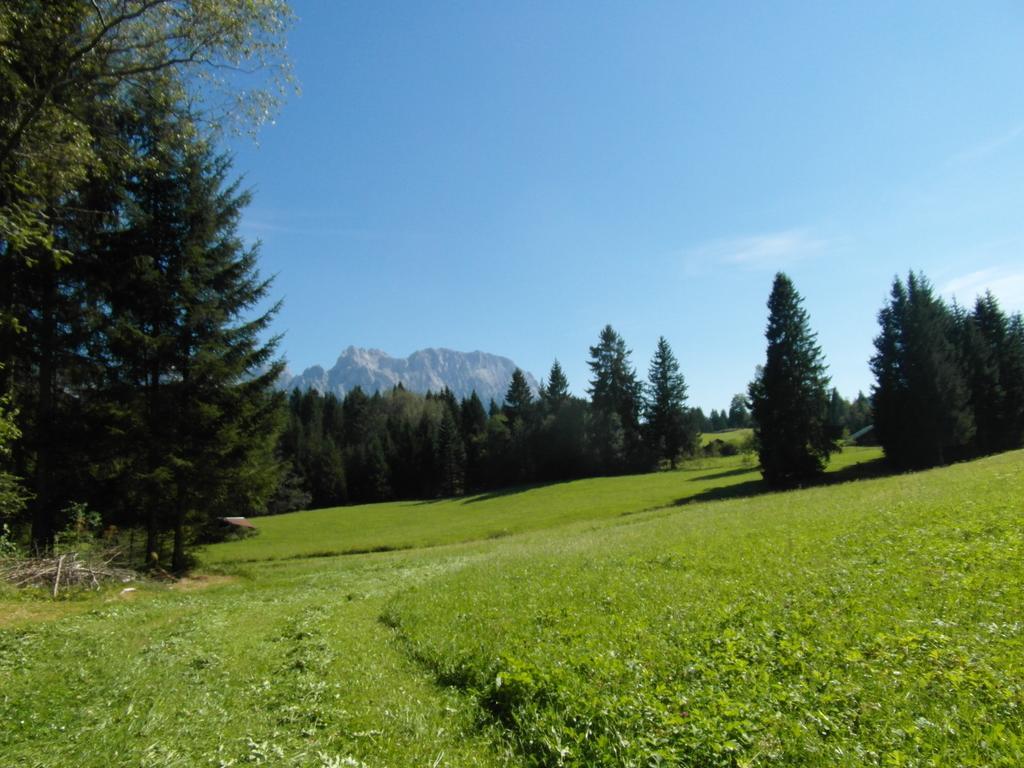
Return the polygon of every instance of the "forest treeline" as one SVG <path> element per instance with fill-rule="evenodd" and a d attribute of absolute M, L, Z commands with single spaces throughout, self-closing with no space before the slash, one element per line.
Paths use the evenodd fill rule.
<path fill-rule="evenodd" d="M 888 301 L 879 314 L 880 330 L 870 365 L 876 381 L 872 398 L 874 425 L 889 462 L 899 469 L 922 468 L 989 453 L 1018 448 L 1024 445 L 1024 320 L 1019 312 L 1009 316 L 990 292 L 978 297 L 971 308 L 942 301 L 924 275 L 910 272 L 905 280 L 894 279 Z"/>
<path fill-rule="evenodd" d="M 668 343 L 661 338 L 646 381 L 638 380 L 623 339 L 609 326 L 604 329 L 588 363 L 593 373 L 587 392 L 599 393 L 597 401 L 572 395 L 562 367 L 557 360 L 535 394 L 519 371 L 515 374 L 503 402 L 484 404 L 475 393 L 459 401 L 450 390 L 422 395 L 399 388 L 370 394 L 357 387 L 341 398 L 311 390 L 290 392 L 287 421 L 281 440 L 281 456 L 289 465 L 288 476 L 267 512 L 398 499 L 433 498 L 524 484 L 608 474 L 649 471 L 684 457 L 736 448 L 715 442 L 699 449 L 699 434 L 752 425 L 746 394 L 734 395 L 729 408 L 706 415 L 701 408 L 686 406 L 685 381 Z M 833 389 L 828 398 L 828 418 L 838 434 L 855 432 L 870 423 L 870 401 L 862 393 L 851 403 Z"/>
<path fill-rule="evenodd" d="M 709 414 L 686 405 L 686 383 L 667 341 L 660 339 L 645 382 L 638 379 L 623 338 L 609 325 L 590 352 L 589 399 L 574 396 L 557 360 L 535 396 L 517 370 L 503 403 L 483 404 L 475 394 L 460 401 L 449 391 L 417 395 L 400 388 L 370 395 L 357 388 L 341 398 L 312 391 L 292 391 L 279 453 L 288 466 L 287 478 L 267 511 L 411 498 L 432 498 L 530 483 L 627 472 L 644 472 L 698 453 L 698 436 L 704 432 L 752 426 L 763 474 L 769 482 L 787 486 L 819 475 L 844 436 L 868 430 L 861 442 L 879 442 L 894 469 L 920 468 L 1024 446 L 1024 320 L 1004 312 L 990 292 L 979 297 L 971 309 L 942 301 L 923 274 L 894 279 L 890 300 L 879 314 L 880 330 L 870 364 L 876 378 L 871 397 L 860 393 L 850 402 L 828 385 L 827 366 L 799 296 L 787 275 L 776 275 L 769 307 L 767 358 L 745 393 L 733 396 L 729 408 Z M 719 449 L 713 441 L 704 451 Z"/>
<path fill-rule="evenodd" d="M 942 301 L 924 275 L 911 271 L 905 280 L 894 278 L 888 302 L 877 315 L 880 327 L 870 365 L 875 377 L 871 400 L 872 429 L 889 465 L 897 470 L 922 468 L 1024 446 L 1024 322 L 1020 313 L 1007 315 L 990 291 L 977 298 L 972 309 Z M 835 415 L 841 407 L 827 395 L 827 364 L 799 294 L 786 274 L 778 273 L 769 298 L 766 360 L 747 389 L 763 478 L 779 487 L 798 484 L 823 472 L 831 453 L 839 448 Z"/>

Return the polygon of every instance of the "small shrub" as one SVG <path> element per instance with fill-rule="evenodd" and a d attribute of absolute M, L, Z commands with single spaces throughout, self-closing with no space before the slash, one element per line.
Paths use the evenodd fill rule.
<path fill-rule="evenodd" d="M 54 544 L 54 553 L 82 552 L 94 549 L 97 545 L 98 534 L 101 530 L 102 520 L 100 513 L 92 509 L 85 502 L 72 502 L 63 511 L 68 521 L 64 529 L 56 534 Z"/>
<path fill-rule="evenodd" d="M 703 450 L 705 457 L 728 457 L 738 455 L 741 451 L 735 444 L 716 438 L 704 446 Z"/>
<path fill-rule="evenodd" d="M 5 559 L 12 559 L 21 555 L 21 549 L 18 545 L 10 528 L 7 523 L 3 523 L 0 527 L 0 560 Z"/>

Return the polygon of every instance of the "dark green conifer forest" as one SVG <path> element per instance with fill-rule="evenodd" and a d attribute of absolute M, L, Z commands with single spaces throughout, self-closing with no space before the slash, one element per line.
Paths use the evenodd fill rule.
<path fill-rule="evenodd" d="M 978 298 L 972 312 L 958 306 L 950 307 L 938 296 L 925 276 L 910 271 L 905 281 L 895 278 L 887 303 L 878 314 L 880 329 L 870 366 L 876 378 L 872 399 L 875 430 L 888 460 L 897 468 L 908 469 L 928 467 L 972 456 L 1020 447 L 1024 442 L 1024 370 L 1024 338 L 1021 315 L 1007 316 L 990 293 Z"/>
<path fill-rule="evenodd" d="M 237 236 L 239 217 L 250 196 L 236 182 L 229 159 L 217 151 L 215 123 L 227 123 L 232 114 L 251 127 L 268 114 L 287 64 L 282 55 L 290 11 L 280 0 L 124 3 L 61 1 L 6 3 L 0 11 L 0 380 L 6 419 L 13 417 L 14 430 L 4 430 L 4 478 L 18 478 L 1 511 L 42 550 L 85 504 L 98 512 L 106 528 L 140 528 L 156 560 L 182 571 L 194 536 L 210 518 L 263 508 L 279 485 L 284 465 L 275 455 L 284 399 L 272 386 L 281 365 L 266 334 L 276 309 L 263 309 L 271 284 L 258 275 L 257 253 Z M 222 72 L 248 67 L 269 77 L 243 96 Z"/>

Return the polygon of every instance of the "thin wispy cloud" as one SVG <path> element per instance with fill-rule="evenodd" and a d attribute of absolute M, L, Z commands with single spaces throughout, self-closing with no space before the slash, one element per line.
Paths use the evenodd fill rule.
<path fill-rule="evenodd" d="M 959 276 L 947 281 L 941 288 L 942 294 L 951 299 L 955 298 L 960 303 L 969 306 L 973 303 L 975 298 L 988 290 L 998 299 L 1005 311 L 1024 311 L 1024 266 L 1003 266 L 982 269 Z"/>
<path fill-rule="evenodd" d="M 1000 134 L 986 139 L 968 147 L 952 156 L 949 161 L 954 164 L 968 163 L 981 160 L 995 154 L 1024 137 L 1024 122 L 1021 122 Z"/>
<path fill-rule="evenodd" d="M 792 229 L 782 231 L 714 240 L 685 252 L 687 262 L 696 266 L 728 265 L 750 269 L 779 269 L 800 261 L 820 255 L 828 248 L 829 241 L 815 235 L 807 229 Z"/>
<path fill-rule="evenodd" d="M 433 236 L 428 232 L 344 225 L 342 216 L 331 212 L 309 211 L 291 211 L 279 209 L 253 209 L 244 214 L 240 227 L 243 234 L 251 238 L 278 236 L 309 237 L 329 237 L 353 241 L 418 241 Z"/>
<path fill-rule="evenodd" d="M 314 224 L 308 225 L 276 222 L 258 219 L 247 219 L 241 223 L 241 229 L 247 233 L 256 235 L 265 234 L 324 235 L 331 235 L 364 238 L 378 236 L 382 234 L 369 229 L 347 228 L 328 224 L 318 225 Z"/>

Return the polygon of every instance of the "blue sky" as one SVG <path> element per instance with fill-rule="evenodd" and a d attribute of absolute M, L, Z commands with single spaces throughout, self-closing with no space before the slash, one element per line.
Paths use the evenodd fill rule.
<path fill-rule="evenodd" d="M 257 195 L 244 217 L 243 235 L 262 241 L 262 270 L 277 275 L 273 291 L 285 301 L 276 323 L 291 370 L 327 365 L 350 343 L 402 356 L 429 345 L 504 354 L 540 378 L 558 357 L 578 394 L 586 390 L 588 349 L 608 322 L 623 335 L 643 376 L 659 334 L 667 337 L 681 363 L 693 405 L 723 408 L 746 384 L 764 354 L 765 305 L 774 272 L 786 270 L 803 296 L 836 385 L 849 398 L 872 384 L 868 367 L 877 316 L 894 274 L 923 269 L 939 290 L 968 302 L 988 286 L 1011 311 L 1024 309 L 1024 6 L 1012 3 L 610 3 L 406 3 L 294 2 L 297 19 L 288 46 L 303 94 L 290 99 L 256 144 L 235 141 L 236 167 Z"/>

